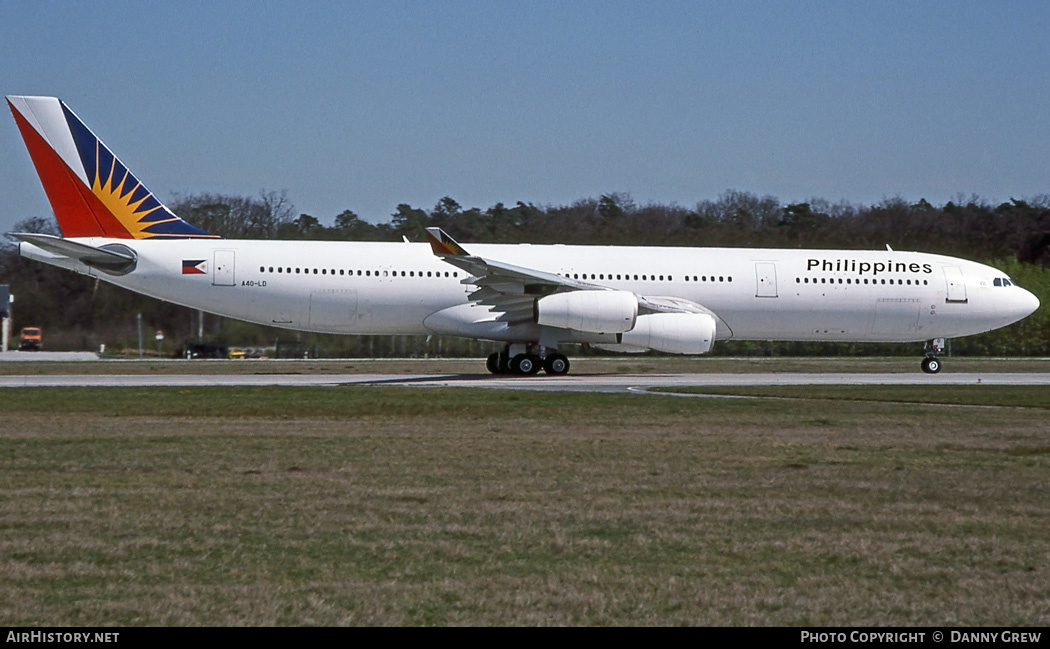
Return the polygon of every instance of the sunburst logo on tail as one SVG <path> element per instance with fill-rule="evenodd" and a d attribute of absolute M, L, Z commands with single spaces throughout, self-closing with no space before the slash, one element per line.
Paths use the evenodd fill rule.
<path fill-rule="evenodd" d="M 183 221 L 160 202 L 127 168 L 66 106 L 62 104 L 72 135 L 91 184 L 91 191 L 135 239 L 156 238 L 219 238 Z"/>
<path fill-rule="evenodd" d="M 172 225 L 176 225 L 182 220 L 166 209 L 113 155 L 105 155 L 109 152 L 99 142 L 96 146 L 95 164 L 92 191 L 109 210 L 128 230 L 135 239 L 148 238 L 171 233 L 166 230 Z M 101 168 L 105 161 L 109 163 L 108 168 Z"/>

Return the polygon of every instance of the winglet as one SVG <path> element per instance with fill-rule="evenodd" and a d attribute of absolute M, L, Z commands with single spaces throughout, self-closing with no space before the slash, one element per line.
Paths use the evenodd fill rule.
<path fill-rule="evenodd" d="M 439 227 L 429 227 L 425 230 L 435 256 L 460 256 L 465 257 L 470 256 L 465 249 Z"/>

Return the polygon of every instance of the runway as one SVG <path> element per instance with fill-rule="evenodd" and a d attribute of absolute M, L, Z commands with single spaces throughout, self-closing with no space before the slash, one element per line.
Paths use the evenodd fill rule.
<path fill-rule="evenodd" d="M 443 374 L 421 375 L 399 374 L 231 374 L 205 375 L 169 374 L 113 375 L 0 375 L 0 388 L 81 387 L 202 387 L 225 386 L 384 386 L 442 388 L 459 388 L 616 393 L 641 392 L 658 387 L 764 386 L 787 385 L 1050 385 L 1050 373 L 948 373 L 933 375 L 902 373 L 728 373 L 690 374 L 598 374 L 551 377 L 540 375 L 532 377 L 494 376 L 478 374 Z"/>

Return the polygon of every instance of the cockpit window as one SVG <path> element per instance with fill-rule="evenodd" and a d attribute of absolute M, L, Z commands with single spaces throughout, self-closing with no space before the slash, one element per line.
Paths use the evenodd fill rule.
<path fill-rule="evenodd" d="M 993 281 L 993 285 L 997 287 L 1002 286 L 1002 282 L 1001 278 L 995 278 Z"/>

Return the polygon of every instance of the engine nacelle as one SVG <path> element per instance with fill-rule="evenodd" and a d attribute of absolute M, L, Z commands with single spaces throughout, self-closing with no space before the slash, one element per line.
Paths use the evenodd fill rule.
<path fill-rule="evenodd" d="M 681 313 L 658 313 L 638 316 L 636 325 L 633 329 L 622 334 L 621 342 L 624 346 L 649 349 L 676 354 L 703 354 L 711 351 L 715 339 L 716 321 L 712 316 L 705 314 Z"/>
<path fill-rule="evenodd" d="M 558 293 L 541 298 L 536 302 L 536 322 L 541 325 L 593 333 L 626 333 L 636 326 L 638 306 L 637 299 L 633 293 L 625 291 L 580 290 L 570 292 Z"/>

